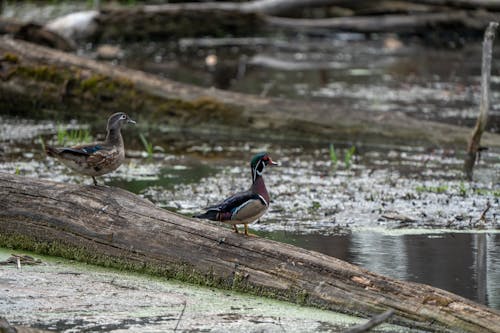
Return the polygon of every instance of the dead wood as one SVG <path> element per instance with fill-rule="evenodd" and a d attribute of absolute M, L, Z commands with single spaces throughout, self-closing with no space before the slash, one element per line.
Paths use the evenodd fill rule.
<path fill-rule="evenodd" d="M 5 34 L 9 34 L 16 38 L 65 51 L 75 51 L 75 46 L 73 42 L 54 32 L 46 29 L 42 26 L 34 23 L 27 23 L 18 21 L 14 19 L 2 18 L 0 16 L 0 35 Z"/>
<path fill-rule="evenodd" d="M 268 30 L 278 26 L 283 29 L 323 29 L 365 32 L 418 33 L 435 28 L 462 28 L 481 32 L 485 27 L 485 22 L 498 19 L 498 13 L 491 13 L 466 9 L 458 10 L 445 7 L 442 3 L 432 4 L 418 4 L 402 1 L 376 1 L 367 5 L 360 2 L 352 2 L 340 0 L 292 0 L 257 0 L 246 2 L 210 2 L 152 5 L 125 7 L 106 7 L 98 11 L 83 12 L 80 17 L 88 16 L 86 20 L 64 17 L 49 22 L 47 26 L 63 35 L 71 37 L 80 37 L 94 41 L 131 39 L 136 40 L 145 39 L 174 39 L 190 37 L 202 37 L 253 36 L 266 34 Z M 347 16 L 317 19 L 282 17 L 288 11 L 321 6 L 328 8 L 334 5 L 342 5 L 337 11 Z M 384 13 L 393 15 L 379 15 Z"/>
<path fill-rule="evenodd" d="M 247 237 L 203 221 L 190 219 L 156 207 L 150 202 L 122 189 L 104 186 L 84 186 L 60 183 L 0 173 L 0 246 L 20 248 L 108 266 L 138 270 L 212 286 L 234 289 L 362 316 L 371 317 L 391 308 L 394 312 L 391 322 L 418 329 L 452 332 L 500 332 L 500 312 L 475 303 L 446 291 L 420 284 L 400 281 L 373 273 L 338 259 L 290 245 L 256 237 Z"/>
<path fill-rule="evenodd" d="M 442 6 L 446 6 L 458 8 L 475 9 L 499 10 L 500 10 L 500 1 L 496 0 L 410 0 L 409 2 L 424 4 Z"/>
<path fill-rule="evenodd" d="M 490 22 L 485 32 L 484 37 L 482 55 L 481 84 L 481 98 L 478 118 L 475 127 L 469 140 L 464 166 L 466 177 L 470 180 L 472 180 L 473 174 L 473 169 L 479 154 L 481 148 L 480 146 L 481 138 L 485 130 L 487 122 L 490 102 L 490 92 L 491 70 L 492 48 L 498 25 L 498 22 Z"/>
<path fill-rule="evenodd" d="M 282 28 L 298 30 L 321 29 L 348 31 L 368 33 L 373 32 L 412 33 L 422 32 L 430 29 L 451 26 L 466 28 L 470 30 L 483 30 L 486 24 L 485 19 L 499 18 L 499 14 L 485 13 L 474 13 L 462 11 L 445 11 L 447 12 L 427 13 L 420 13 L 412 15 L 403 14 L 364 16 L 340 17 L 317 19 L 305 19 L 295 18 L 273 17 L 269 16 L 265 18 L 266 23 L 270 25 Z"/>
<path fill-rule="evenodd" d="M 375 316 L 369 320 L 365 323 L 358 325 L 354 326 L 343 332 L 344 333 L 361 333 L 370 331 L 373 328 L 379 325 L 390 318 L 394 313 L 395 312 L 391 309 L 384 312 L 379 315 Z"/>
<path fill-rule="evenodd" d="M 467 128 L 414 119 L 401 113 L 366 111 L 351 112 L 349 108 L 322 103 L 294 101 L 276 98 L 268 98 L 213 89 L 207 89 L 180 83 L 142 72 L 99 62 L 9 38 L 3 36 L 0 40 L 0 107 L 7 112 L 19 114 L 34 112 L 39 115 L 44 112 L 68 112 L 73 117 L 100 119 L 118 110 L 124 110 L 138 118 L 168 125 L 187 127 L 193 130 L 212 131 L 219 133 L 238 131 L 238 135 L 246 135 L 250 138 L 260 138 L 292 141 L 329 142 L 333 140 L 383 142 L 410 144 L 438 144 L 465 145 L 468 132 Z M 500 146 L 500 135 L 485 132 L 482 143 L 494 147 Z"/>

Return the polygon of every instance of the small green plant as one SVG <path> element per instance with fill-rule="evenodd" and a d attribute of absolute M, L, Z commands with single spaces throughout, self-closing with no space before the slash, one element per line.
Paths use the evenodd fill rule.
<path fill-rule="evenodd" d="M 313 201 L 312 204 L 311 208 L 314 210 L 318 210 L 321 206 L 321 203 L 317 201 Z"/>
<path fill-rule="evenodd" d="M 92 137 L 88 129 L 67 130 L 61 125 L 59 125 L 57 131 L 57 141 L 59 145 L 75 144 L 84 143 L 88 143 L 92 141 Z"/>
<path fill-rule="evenodd" d="M 330 161 L 331 159 L 332 167 L 335 169 L 337 166 L 338 160 L 334 145 L 332 142 L 329 147 Z"/>
<path fill-rule="evenodd" d="M 351 146 L 346 152 L 344 158 L 344 162 L 347 169 L 348 169 L 351 167 L 352 159 L 354 155 L 356 150 L 355 146 Z"/>
<path fill-rule="evenodd" d="M 465 197 L 467 192 L 467 190 L 464 183 L 462 181 L 459 186 L 459 195 Z"/>
<path fill-rule="evenodd" d="M 142 143 L 144 147 L 147 154 L 147 156 L 150 160 L 153 156 L 153 144 L 150 142 L 148 142 L 144 135 L 141 133 L 140 132 L 139 136 Z"/>
<path fill-rule="evenodd" d="M 19 166 L 16 166 L 15 173 L 15 175 L 20 175 L 20 170 Z"/>
<path fill-rule="evenodd" d="M 420 185 L 416 187 L 416 191 L 420 193 L 425 192 L 437 193 L 439 194 L 444 193 L 448 190 L 448 186 L 447 185 L 431 186 Z"/>

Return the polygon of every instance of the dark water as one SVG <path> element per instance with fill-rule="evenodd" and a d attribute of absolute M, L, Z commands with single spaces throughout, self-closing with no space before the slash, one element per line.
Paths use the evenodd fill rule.
<path fill-rule="evenodd" d="M 258 232 L 261 236 L 293 244 L 308 249 L 320 252 L 359 265 L 372 271 L 399 279 L 431 285 L 446 290 L 487 305 L 494 308 L 500 309 L 500 235 L 483 233 L 446 233 L 406 235 L 389 235 L 373 232 L 355 232 L 341 235 L 327 236 L 316 234 L 302 234 L 287 232 L 274 232 L 270 233 Z"/>
<path fill-rule="evenodd" d="M 236 39 L 225 44 L 213 46 L 210 39 L 181 40 L 177 43 L 141 43 L 127 46 L 124 58 L 120 61 L 123 65 L 151 72 L 177 81 L 265 96 L 327 101 L 335 105 L 353 110 L 372 110 L 388 112 L 403 112 L 418 118 L 436 120 L 460 125 L 473 126 L 478 113 L 481 67 L 481 40 L 473 40 L 457 49 L 452 49 L 436 45 L 429 46 L 425 41 L 382 34 L 371 39 L 358 34 L 336 34 L 319 38 L 300 36 L 259 39 L 252 43 Z M 500 48 L 495 47 L 493 57 L 489 130 L 500 132 L 500 92 Z"/>
<path fill-rule="evenodd" d="M 408 228 L 444 226 L 467 228 L 467 223 L 477 219 L 487 202 L 491 203 L 488 228 L 498 230 L 500 178 L 500 152 L 496 149 L 485 154 L 477 172 L 481 180 L 464 184 L 461 174 L 462 154 L 440 146 L 435 151 L 427 147 L 395 147 L 382 149 L 360 142 L 352 170 L 340 169 L 333 174 L 326 147 L 284 147 L 283 143 L 239 141 L 238 145 L 218 138 L 150 136 L 153 144 L 162 146 L 167 156 L 159 159 L 132 158 L 134 165 L 126 165 L 105 180 L 108 185 L 121 187 L 145 196 L 161 206 L 189 215 L 212 202 L 248 186 L 248 157 L 258 150 L 270 150 L 282 164 L 282 168 L 265 175 L 274 201 L 263 223 L 251 228 L 259 235 L 327 254 L 391 277 L 433 285 L 500 310 L 500 234 L 492 233 L 429 232 L 427 228 L 399 233 L 380 216 L 395 210 L 418 220 Z M 430 46 L 421 41 L 381 35 L 370 39 L 358 34 L 340 34 L 314 39 L 298 36 L 263 39 L 250 43 L 240 41 L 214 46 L 204 40 L 182 40 L 176 43 L 142 43 L 120 46 L 124 51 L 124 58 L 113 62 L 161 75 L 178 81 L 260 95 L 323 101 L 349 109 L 407 113 L 416 117 L 469 126 L 474 124 L 479 102 L 481 41 L 472 41 L 458 50 Z M 55 119 L 6 119 L 0 110 L 0 171 L 63 181 L 89 181 L 44 158 L 35 139 L 38 135 L 55 136 Z M 494 47 L 490 118 L 488 129 L 500 133 L 500 47 Z M 142 149 L 137 134 L 130 130 L 125 135 L 126 146 L 137 151 Z M 359 226 L 378 227 L 378 232 L 359 230 Z M 96 47 L 91 46 L 82 53 L 92 57 Z M 335 142 L 337 149 L 350 147 Z M 188 155 L 192 162 L 181 161 Z"/>

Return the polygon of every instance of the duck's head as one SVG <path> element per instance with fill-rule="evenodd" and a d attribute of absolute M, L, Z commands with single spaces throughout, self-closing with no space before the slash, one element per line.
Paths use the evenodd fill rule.
<path fill-rule="evenodd" d="M 264 152 L 262 152 L 253 156 L 253 157 L 250 164 L 252 172 L 252 178 L 254 182 L 257 177 L 258 176 L 262 176 L 263 170 L 264 172 L 265 167 L 269 165 L 274 166 L 278 165 L 278 163 L 272 160 L 268 153 Z"/>
<path fill-rule="evenodd" d="M 120 129 L 124 124 L 129 123 L 135 124 L 136 122 L 130 118 L 127 114 L 122 112 L 119 112 L 114 114 L 109 117 L 107 126 L 107 130 L 113 130 Z"/>

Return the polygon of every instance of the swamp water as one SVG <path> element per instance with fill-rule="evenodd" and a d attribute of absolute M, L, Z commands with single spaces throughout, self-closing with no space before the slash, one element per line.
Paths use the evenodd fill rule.
<path fill-rule="evenodd" d="M 59 258 L 32 255 L 42 260 L 42 264 L 34 266 L 24 266 L 20 269 L 14 266 L 0 266 L 0 286 L 2 293 L 0 300 L 0 314 L 8 318 L 10 323 L 16 325 L 29 325 L 37 328 L 70 332 L 239 332 L 337 332 L 365 321 L 354 317 L 249 295 L 245 295 L 229 291 L 198 287 L 164 279 L 77 263 Z M 410 332 L 410 330 L 394 325 L 384 324 L 375 332 Z M 0 261 L 6 260 L 12 251 L 0 249 Z"/>
<path fill-rule="evenodd" d="M 265 179 L 271 196 L 270 211 L 250 229 L 257 235 L 325 253 L 392 277 L 437 286 L 500 310 L 500 149 L 490 149 L 483 154 L 472 182 L 464 181 L 462 171 L 464 154 L 462 148 L 422 146 L 396 146 L 389 142 L 384 145 L 372 145 L 366 142 L 333 142 L 338 162 L 333 161 L 328 143 L 314 144 L 305 142 L 248 142 L 242 139 L 187 132 L 139 122 L 137 127 L 124 129 L 128 159 L 117 172 L 99 179 L 100 183 L 125 188 L 150 200 L 159 206 L 190 216 L 231 193 L 248 188 L 250 180 L 249 159 L 255 152 L 267 150 L 282 166 L 266 169 Z M 208 39 L 185 39 L 175 43 L 142 43 L 122 45 L 123 57 L 112 62 L 155 73 L 179 81 L 262 95 L 320 101 L 356 110 L 375 110 L 387 112 L 404 112 L 419 118 L 442 121 L 472 127 L 478 110 L 480 66 L 480 41 L 470 42 L 461 49 L 445 49 L 409 39 L 401 40 L 393 36 L 376 35 L 369 39 L 357 34 L 338 34 L 312 40 L 304 36 L 281 36 L 277 39 L 228 40 L 220 44 Z M 86 124 L 59 119 L 27 119 L 16 116 L 0 110 L 0 171 L 66 182 L 91 184 L 91 179 L 77 175 L 42 154 L 40 137 L 55 144 L 58 126 L 73 129 L 87 128 Z M 494 47 L 491 100 L 489 128 L 492 132 L 500 132 L 500 48 Z M 182 308 L 177 303 L 171 312 L 154 313 L 154 322 L 172 326 Z M 141 132 L 156 148 L 151 159 L 147 156 L 139 138 Z M 134 284 L 135 275 L 112 276 L 113 272 L 102 272 L 109 281 L 130 279 L 125 285 Z M 116 321 L 116 330 L 145 326 L 122 318 Z M 8 7 L 4 15 L 33 17 L 28 9 L 20 13 Z M 105 118 L 102 123 L 91 125 L 90 134 L 103 133 Z M 96 54 L 95 46 L 89 45 L 79 53 L 92 57 Z M 357 147 L 354 156 L 346 165 L 344 158 L 351 146 Z M 278 314 L 271 321 L 277 331 L 281 331 Z M 75 323 L 62 322 L 59 327 L 85 327 Z M 71 266 L 66 269 L 72 272 L 82 273 L 81 269 Z M 218 294 L 200 301 L 210 303 Z M 56 319 L 44 321 L 57 326 Z M 44 268 L 32 268 L 43 275 Z M 229 318 L 227 312 L 217 318 Z M 93 323 L 106 320 L 95 317 Z M 44 20 L 55 14 L 45 13 Z M 254 302 L 244 298 L 243 304 Z"/>
<path fill-rule="evenodd" d="M 121 187 L 143 196 L 161 207 L 190 216 L 227 195 L 248 188 L 250 181 L 249 159 L 256 151 L 267 150 L 280 166 L 265 169 L 265 180 L 271 195 L 270 210 L 260 221 L 249 226 L 257 235 L 325 253 L 391 277 L 433 285 L 500 309 L 499 195 L 500 152 L 491 150 L 485 154 L 476 171 L 480 177 L 469 183 L 462 179 L 462 153 L 451 150 L 430 150 L 412 147 L 388 147 L 359 145 L 349 167 L 342 160 L 349 147 L 339 143 L 335 149 L 340 159 L 334 167 L 328 146 L 230 141 L 213 137 L 197 138 L 167 129 L 148 134 L 157 151 L 149 158 L 141 146 L 138 131 L 142 130 L 139 123 L 137 128 L 128 127 L 123 130 L 128 148 L 128 160 L 118 171 L 97 180 L 108 185 Z M 61 181 L 91 184 L 91 179 L 72 173 L 55 161 L 44 156 L 41 151 L 40 136 L 54 144 L 57 127 L 53 121 L 38 121 L 2 116 L 0 171 Z M 62 125 L 79 129 L 79 124 L 74 122 Z"/>

